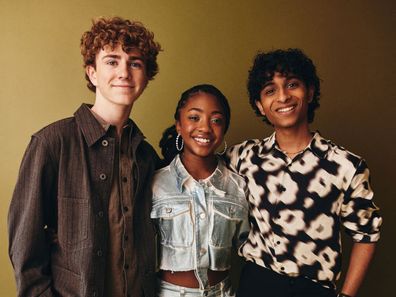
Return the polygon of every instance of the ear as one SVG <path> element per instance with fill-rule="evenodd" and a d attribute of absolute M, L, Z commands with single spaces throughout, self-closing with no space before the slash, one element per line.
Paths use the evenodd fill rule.
<path fill-rule="evenodd" d="M 311 103 L 312 99 L 313 101 L 314 92 L 315 90 L 313 86 L 310 86 L 308 89 L 308 95 L 307 102 L 310 103 Z"/>
<path fill-rule="evenodd" d="M 261 115 L 265 116 L 265 114 L 264 109 L 260 100 L 256 100 L 258 101 L 255 101 L 256 105 L 259 110 L 261 114 Z"/>
<path fill-rule="evenodd" d="M 180 122 L 178 121 L 176 121 L 175 124 L 176 130 L 178 134 L 182 134 L 180 133 L 181 129 Z"/>
<path fill-rule="evenodd" d="M 88 65 L 87 67 L 86 65 L 85 71 L 91 82 L 96 88 L 97 85 L 97 81 L 96 70 L 94 66 L 90 65 Z"/>

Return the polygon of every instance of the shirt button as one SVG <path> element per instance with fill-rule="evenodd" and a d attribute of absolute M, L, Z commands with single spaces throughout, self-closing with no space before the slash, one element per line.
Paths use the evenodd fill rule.
<path fill-rule="evenodd" d="M 127 177 L 122 177 L 122 180 L 125 184 L 128 180 Z"/>
<path fill-rule="evenodd" d="M 109 143 L 108 142 L 107 140 L 102 140 L 102 146 L 107 147 Z"/>
<path fill-rule="evenodd" d="M 124 208 L 123 208 L 126 213 L 129 209 L 128 208 L 128 207 L 124 206 Z"/>
<path fill-rule="evenodd" d="M 98 214 L 98 216 L 102 218 L 104 216 L 104 212 L 103 211 L 99 211 Z"/>
<path fill-rule="evenodd" d="M 172 212 L 172 208 L 167 207 L 166 209 L 166 213 L 171 213 Z"/>
<path fill-rule="evenodd" d="M 102 250 L 98 250 L 97 252 L 97 256 L 101 257 L 103 254 Z"/>
<path fill-rule="evenodd" d="M 278 245 L 282 242 L 279 241 L 277 241 L 276 244 Z"/>
<path fill-rule="evenodd" d="M 201 213 L 200 216 L 201 219 L 205 219 L 206 215 L 205 213 Z"/>
<path fill-rule="evenodd" d="M 99 178 L 102 180 L 106 180 L 107 177 L 106 174 L 102 173 L 99 175 Z"/>
<path fill-rule="evenodd" d="M 281 270 L 284 271 L 286 269 L 283 267 L 281 267 Z"/>
<path fill-rule="evenodd" d="M 206 253 L 206 249 L 205 248 L 201 248 L 200 252 L 201 254 L 205 254 Z"/>

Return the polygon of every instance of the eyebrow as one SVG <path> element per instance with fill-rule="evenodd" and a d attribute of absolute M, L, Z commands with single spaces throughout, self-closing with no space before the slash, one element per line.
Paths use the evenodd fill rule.
<path fill-rule="evenodd" d="M 121 56 L 120 55 L 112 54 L 108 54 L 104 56 L 103 55 L 102 60 L 107 58 L 120 59 L 121 59 Z M 129 60 L 135 61 L 133 60 L 137 60 L 144 61 L 143 58 L 144 57 L 138 56 L 131 56 L 130 55 Z"/>
<path fill-rule="evenodd" d="M 285 77 L 286 81 L 293 79 L 296 79 L 302 81 L 297 75 L 291 74 L 292 75 L 282 76 Z M 262 87 L 263 90 L 266 87 L 274 84 L 273 79 L 273 77 L 271 80 L 266 82 Z"/>
<path fill-rule="evenodd" d="M 203 109 L 194 107 L 192 109 L 191 107 L 188 111 L 188 112 L 193 111 L 202 112 L 200 113 L 204 112 Z M 215 110 L 216 111 L 214 111 L 210 114 L 214 115 L 212 114 L 217 114 L 224 115 L 223 112 Z"/>

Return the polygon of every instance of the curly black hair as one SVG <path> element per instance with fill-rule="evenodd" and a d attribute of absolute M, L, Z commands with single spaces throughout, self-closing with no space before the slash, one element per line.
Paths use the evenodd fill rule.
<path fill-rule="evenodd" d="M 295 48 L 291 48 L 286 50 L 279 49 L 268 52 L 260 52 L 255 56 L 253 65 L 249 72 L 247 86 L 249 97 L 249 101 L 256 114 L 269 124 L 271 124 L 267 118 L 268 117 L 262 115 L 255 102 L 260 100 L 260 94 L 265 84 L 273 79 L 275 72 L 278 72 L 284 76 L 291 74 L 302 80 L 306 87 L 313 87 L 314 89 L 313 99 L 308 106 L 308 122 L 311 123 L 314 118 L 314 112 L 319 107 L 320 91 L 320 79 L 316 72 L 316 68 L 311 59 L 300 49 Z"/>

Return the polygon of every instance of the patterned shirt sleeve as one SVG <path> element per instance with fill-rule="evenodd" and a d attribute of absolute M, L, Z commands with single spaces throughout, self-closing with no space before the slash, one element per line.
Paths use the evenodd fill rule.
<path fill-rule="evenodd" d="M 348 234 L 352 237 L 355 242 L 368 243 L 378 241 L 380 236 L 380 228 L 382 221 L 382 219 L 379 213 L 379 209 L 373 202 L 373 192 L 370 185 L 370 177 L 369 170 L 364 160 L 361 160 L 357 167 L 356 171 L 346 191 L 343 203 L 341 207 L 341 218 Z"/>

